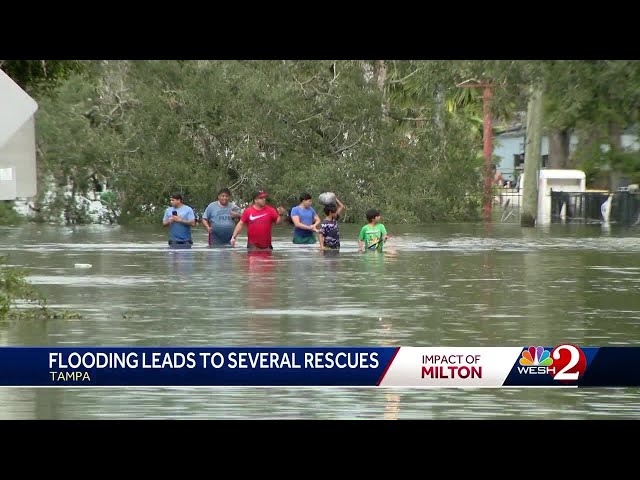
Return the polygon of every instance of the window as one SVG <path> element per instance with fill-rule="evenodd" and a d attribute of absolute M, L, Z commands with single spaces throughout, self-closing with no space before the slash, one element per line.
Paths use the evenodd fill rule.
<path fill-rule="evenodd" d="M 523 166 L 524 162 L 524 154 L 522 153 L 518 154 L 515 154 L 513 155 L 514 159 L 514 168 L 519 168 L 517 167 Z"/>
<path fill-rule="evenodd" d="M 522 154 L 515 154 L 513 155 L 514 161 L 514 169 L 516 169 L 520 168 L 520 169 L 524 168 L 524 153 L 520 153 Z M 540 165 L 544 168 L 547 168 L 549 164 L 549 155 L 547 154 L 548 155 L 541 155 L 542 165 Z"/>

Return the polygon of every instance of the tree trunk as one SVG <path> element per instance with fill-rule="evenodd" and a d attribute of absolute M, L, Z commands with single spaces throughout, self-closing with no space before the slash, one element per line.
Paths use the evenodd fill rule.
<path fill-rule="evenodd" d="M 437 88 L 436 99 L 435 122 L 438 127 L 441 131 L 444 129 L 445 100 L 444 89 L 442 85 L 438 85 Z M 420 123 L 419 127 L 423 126 Z"/>
<path fill-rule="evenodd" d="M 571 140 L 573 136 L 577 137 L 579 143 L 579 131 L 572 129 L 574 130 L 569 130 L 567 135 L 569 144 L 568 150 L 567 148 L 568 155 L 567 159 L 566 168 L 573 169 L 577 168 L 577 164 L 575 154 L 575 150 L 577 149 L 577 145 L 572 152 L 571 145 Z"/>
<path fill-rule="evenodd" d="M 528 105 L 527 116 L 527 122 L 524 169 L 524 180 L 522 200 L 523 202 L 523 209 L 521 217 L 521 226 L 526 227 L 531 227 L 535 226 L 537 216 L 538 202 L 538 180 L 541 161 L 542 125 L 542 90 L 536 87 L 532 92 Z"/>
<path fill-rule="evenodd" d="M 582 163 L 590 159 L 594 153 L 594 146 L 597 142 L 600 134 L 596 126 L 587 126 L 576 131 L 576 133 L 578 140 L 576 151 L 572 153 L 569 163 L 572 168 L 579 168 Z"/>
<path fill-rule="evenodd" d="M 613 159 L 622 151 L 622 129 L 620 125 L 611 121 L 609 124 L 609 134 L 610 154 Z M 622 179 L 623 175 L 619 167 L 614 161 L 609 172 L 608 187 L 609 191 L 616 191 L 622 184 Z"/>
<path fill-rule="evenodd" d="M 569 159 L 570 135 L 568 130 L 559 130 L 552 130 L 549 135 L 549 164 L 550 168 L 561 169 L 569 168 Z"/>
<path fill-rule="evenodd" d="M 382 111 L 383 119 L 388 121 L 389 119 L 388 115 L 389 111 L 389 107 L 388 100 L 385 93 L 385 88 L 387 73 L 387 68 L 385 60 L 376 60 L 374 67 L 374 78 L 376 82 L 378 89 L 382 92 L 383 100 L 382 107 Z"/>

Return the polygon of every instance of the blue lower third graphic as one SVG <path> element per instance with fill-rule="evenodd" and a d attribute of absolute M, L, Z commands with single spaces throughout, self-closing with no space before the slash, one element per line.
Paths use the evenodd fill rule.
<path fill-rule="evenodd" d="M 259 347 L 188 348 L 184 347 L 166 348 L 127 348 L 123 347 L 91 348 L 8 347 L 0 349 L 0 386 L 239 386 L 375 386 L 393 357 L 396 347 L 365 348 L 361 347 L 330 348 L 286 347 L 271 348 Z"/>
<path fill-rule="evenodd" d="M 640 387 L 640 347 L 581 347 L 568 343 L 553 347 L 427 347 L 125 347 L 0 347 L 0 387 L 106 387 L 271 386 L 455 388 L 492 387 Z"/>

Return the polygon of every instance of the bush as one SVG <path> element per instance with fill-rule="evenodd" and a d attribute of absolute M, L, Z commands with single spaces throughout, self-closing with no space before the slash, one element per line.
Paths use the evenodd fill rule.
<path fill-rule="evenodd" d="M 0 225 L 13 225 L 18 224 L 24 221 L 24 218 L 13 208 L 14 202 L 12 201 L 0 201 Z"/>
<path fill-rule="evenodd" d="M 26 278 L 28 272 L 24 269 L 12 267 L 6 265 L 6 257 L 0 255 L 0 320 L 15 319 L 28 319 L 79 318 L 78 314 L 65 311 L 61 312 L 57 312 L 47 307 L 46 300 L 39 291 L 30 284 Z"/>

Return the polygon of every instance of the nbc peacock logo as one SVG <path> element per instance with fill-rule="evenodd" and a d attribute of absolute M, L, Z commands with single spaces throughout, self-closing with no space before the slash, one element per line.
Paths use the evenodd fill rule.
<path fill-rule="evenodd" d="M 522 352 L 521 357 L 519 361 L 520 365 L 527 366 L 548 366 L 553 364 L 553 360 L 550 356 L 550 352 L 542 347 L 534 347 L 532 346 Z"/>
<path fill-rule="evenodd" d="M 553 363 L 550 352 L 543 347 L 530 346 L 528 349 L 524 349 L 519 360 L 518 372 L 521 374 L 555 374 L 555 368 L 550 367 Z"/>

